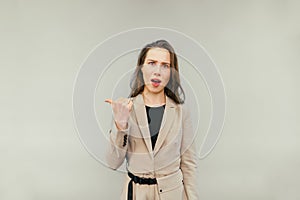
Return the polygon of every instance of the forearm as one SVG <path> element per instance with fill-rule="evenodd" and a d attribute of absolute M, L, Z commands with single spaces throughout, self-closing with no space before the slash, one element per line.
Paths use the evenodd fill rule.
<path fill-rule="evenodd" d="M 114 122 L 112 129 L 108 132 L 110 132 L 109 138 L 110 142 L 106 153 L 106 159 L 107 163 L 110 168 L 115 169 L 119 168 L 122 164 L 123 163 L 126 156 L 127 148 L 128 144 L 127 144 L 129 128 L 122 130 L 119 129 L 115 123 Z"/>
<path fill-rule="evenodd" d="M 198 159 L 195 146 L 193 143 L 183 154 L 181 157 L 181 163 L 180 167 L 182 171 L 183 175 L 183 179 L 185 192 L 188 200 L 197 200 L 199 199 L 198 188 Z"/>
<path fill-rule="evenodd" d="M 183 174 L 184 187 L 186 195 L 188 200 L 197 200 L 199 199 L 198 190 L 198 181 L 197 183 L 198 177 L 198 164 L 199 160 L 197 155 L 196 144 L 195 139 L 196 133 L 193 129 L 191 117 L 191 115 L 188 108 L 184 106 L 183 113 L 183 127 L 181 147 L 181 162 L 180 166 Z"/>

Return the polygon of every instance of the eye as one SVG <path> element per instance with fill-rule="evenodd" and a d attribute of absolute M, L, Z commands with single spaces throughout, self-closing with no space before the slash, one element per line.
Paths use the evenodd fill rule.
<path fill-rule="evenodd" d="M 167 64 L 164 64 L 163 67 L 165 69 L 167 69 L 171 67 Z"/>
<path fill-rule="evenodd" d="M 155 62 L 153 61 L 148 62 L 149 65 L 155 65 Z"/>

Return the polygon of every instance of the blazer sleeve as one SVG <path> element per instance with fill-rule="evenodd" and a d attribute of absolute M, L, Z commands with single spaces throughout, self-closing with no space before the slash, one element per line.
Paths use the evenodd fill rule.
<path fill-rule="evenodd" d="M 193 130 L 191 117 L 189 109 L 185 106 L 183 106 L 182 128 L 182 132 L 181 155 L 181 160 L 180 167 L 182 171 L 183 175 L 184 190 L 185 194 L 185 198 L 188 200 L 197 200 L 199 199 L 198 188 L 198 162 L 199 162 L 196 149 L 195 140 L 195 134 Z"/>
<path fill-rule="evenodd" d="M 128 145 L 128 134 L 130 128 L 128 124 L 128 128 L 124 130 L 118 130 L 118 129 L 113 119 L 112 122 L 112 127 L 109 131 L 109 140 L 110 140 L 106 153 L 106 159 L 108 166 L 109 167 L 113 169 L 117 169 L 121 166 L 125 159 Z"/>

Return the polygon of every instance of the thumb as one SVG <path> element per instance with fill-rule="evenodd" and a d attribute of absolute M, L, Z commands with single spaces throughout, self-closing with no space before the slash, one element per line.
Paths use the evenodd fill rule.
<path fill-rule="evenodd" d="M 110 104 L 114 103 L 113 102 L 112 99 L 105 99 L 105 103 L 106 102 Z"/>

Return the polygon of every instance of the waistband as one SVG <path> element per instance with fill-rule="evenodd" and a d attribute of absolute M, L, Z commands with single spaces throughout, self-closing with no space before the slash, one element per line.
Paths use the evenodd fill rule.
<path fill-rule="evenodd" d="M 140 184 L 145 184 L 152 185 L 157 184 L 157 182 L 156 178 L 143 178 L 136 176 L 130 172 L 128 172 L 128 175 L 131 179 L 129 183 L 128 184 L 128 189 L 127 193 L 128 191 L 127 198 L 128 200 L 132 200 L 133 199 L 132 195 L 133 191 L 133 187 L 132 183 L 134 182 Z"/>

